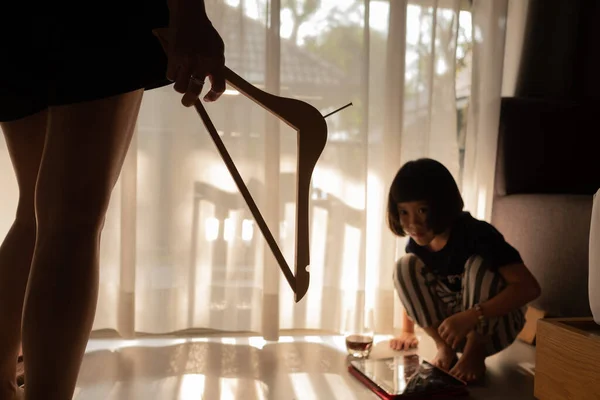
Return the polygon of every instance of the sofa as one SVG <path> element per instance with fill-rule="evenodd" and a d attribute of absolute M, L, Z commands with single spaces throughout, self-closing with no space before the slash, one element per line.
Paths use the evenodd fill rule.
<path fill-rule="evenodd" d="M 543 294 L 530 305 L 546 312 L 547 317 L 590 317 L 591 313 L 588 294 L 588 261 L 590 222 L 593 196 L 600 187 L 600 149 L 593 147 L 600 134 L 597 127 L 598 103 L 512 97 L 502 99 L 501 106 L 493 203 L 491 222 L 520 253 L 525 263 L 540 283 Z"/>

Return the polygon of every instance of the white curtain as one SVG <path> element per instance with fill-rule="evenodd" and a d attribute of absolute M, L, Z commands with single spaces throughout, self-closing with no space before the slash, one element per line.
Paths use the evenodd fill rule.
<path fill-rule="evenodd" d="M 102 240 L 100 293 L 94 330 L 112 330 L 127 338 L 139 333 L 168 333 L 186 330 L 253 331 L 273 340 L 283 330 L 313 329 L 334 332 L 342 331 L 348 310 L 374 310 L 378 331 L 386 334 L 399 327 L 399 304 L 390 281 L 394 262 L 405 244 L 391 235 L 384 222 L 388 184 L 399 167 L 406 161 L 425 156 L 438 159 L 448 167 L 464 190 L 468 209 L 485 216 L 491 195 L 502 71 L 503 47 L 507 0 L 486 1 L 442 0 L 207 0 L 208 12 L 225 41 L 227 65 L 254 85 L 274 94 L 306 101 L 325 114 L 352 101 L 353 105 L 327 118 L 329 140 L 313 174 L 311 194 L 311 281 L 307 296 L 298 304 L 209 136 L 194 110 L 180 106 L 180 97 L 170 86 L 145 93 L 135 137 L 110 205 Z M 206 106 L 211 117 L 289 264 L 294 266 L 296 133 L 250 100 L 230 88 L 220 101 Z M 0 154 L 0 234 L 5 234 L 13 220 L 18 192 L 5 148 Z"/>
<path fill-rule="evenodd" d="M 491 215 L 495 163 L 497 144 L 497 134 L 499 121 L 502 90 L 503 64 L 505 57 L 505 46 L 508 6 L 508 0 L 502 1 L 475 1 L 473 5 L 474 25 L 473 38 L 474 54 L 470 105 L 468 115 L 463 187 L 463 193 L 466 205 L 471 209 L 473 216 L 490 221 Z"/>

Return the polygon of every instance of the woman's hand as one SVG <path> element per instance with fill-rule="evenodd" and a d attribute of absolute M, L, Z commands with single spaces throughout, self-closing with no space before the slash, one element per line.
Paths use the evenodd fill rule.
<path fill-rule="evenodd" d="M 187 107 L 192 106 L 200 94 L 206 77 L 211 81 L 211 90 L 204 96 L 204 101 L 216 101 L 225 90 L 226 86 L 224 74 L 225 61 L 223 40 L 210 21 L 206 13 L 203 0 L 171 0 L 169 4 L 170 12 L 170 20 L 169 27 L 154 30 L 154 34 L 158 37 L 168 57 L 167 78 L 175 83 L 173 88 L 178 92 L 183 94 L 182 104 Z"/>
<path fill-rule="evenodd" d="M 472 309 L 463 311 L 453 315 L 444 320 L 440 325 L 438 329 L 440 336 L 451 348 L 455 350 L 471 331 L 474 330 L 477 325 L 478 319 L 477 313 Z"/>
<path fill-rule="evenodd" d="M 390 347 L 395 350 L 408 350 L 417 347 L 419 342 L 414 332 L 402 332 L 400 335 L 390 340 Z"/>

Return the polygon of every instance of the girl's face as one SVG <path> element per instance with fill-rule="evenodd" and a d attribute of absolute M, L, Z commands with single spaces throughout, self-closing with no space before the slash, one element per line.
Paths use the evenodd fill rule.
<path fill-rule="evenodd" d="M 427 227 L 427 218 L 429 210 L 427 202 L 421 201 L 413 201 L 411 202 L 402 202 L 397 204 L 401 226 L 406 233 L 420 246 L 427 246 L 434 240 L 435 236 L 434 232 Z"/>

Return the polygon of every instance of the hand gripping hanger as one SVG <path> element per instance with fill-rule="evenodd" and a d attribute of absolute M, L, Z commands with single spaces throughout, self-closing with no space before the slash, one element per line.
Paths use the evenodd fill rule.
<path fill-rule="evenodd" d="M 294 276 L 266 223 L 245 184 L 203 105 L 200 99 L 196 100 L 194 106 L 212 138 L 222 158 L 252 213 L 254 218 L 295 295 L 295 301 L 299 302 L 307 293 L 311 276 L 307 268 L 310 264 L 309 235 L 309 214 L 310 184 L 314 168 L 325 146 L 327 139 L 327 129 L 325 118 L 316 108 L 300 100 L 272 95 L 257 88 L 225 66 L 225 78 L 230 85 L 297 131 L 297 157 L 296 218 L 295 270 Z"/>

